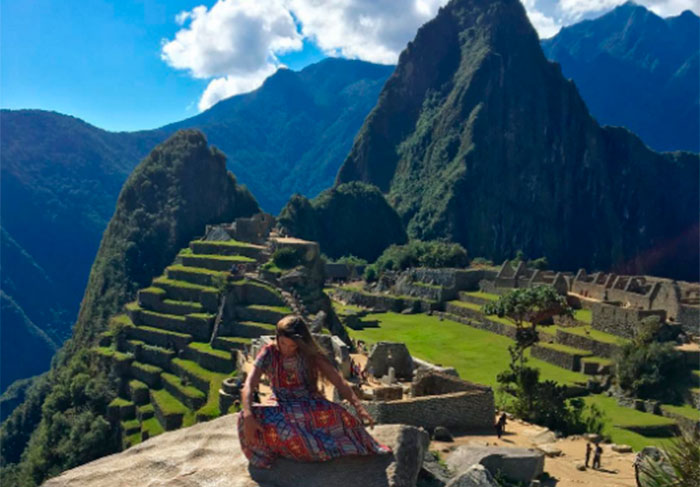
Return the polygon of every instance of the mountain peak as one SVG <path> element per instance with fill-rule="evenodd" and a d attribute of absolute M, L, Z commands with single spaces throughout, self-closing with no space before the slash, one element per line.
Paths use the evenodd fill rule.
<path fill-rule="evenodd" d="M 697 219 L 697 215 L 666 197 L 663 189 L 652 190 L 656 174 L 664 174 L 688 190 L 686 204 L 695 208 L 698 196 L 697 161 L 683 155 L 676 162 L 649 151 L 630 131 L 603 129 L 592 119 L 574 84 L 563 77 L 560 67 L 546 60 L 522 4 L 516 0 L 453 0 L 431 21 L 423 26 L 401 55 L 395 72 L 385 85 L 378 102 L 366 120 L 336 180 L 336 184 L 358 180 L 379 186 L 399 213 L 411 239 L 449 239 L 463 245 L 470 253 L 500 261 L 513 255 L 519 249 L 532 256 L 546 255 L 554 268 L 564 269 L 638 266 L 629 272 L 651 271 L 651 265 L 633 259 L 662 239 L 684 235 Z M 697 258 L 670 254 L 664 257 L 681 274 L 684 265 L 697 268 Z M 670 226 L 665 214 L 679 216 Z M 646 228 L 643 236 L 638 235 L 638 228 Z"/>

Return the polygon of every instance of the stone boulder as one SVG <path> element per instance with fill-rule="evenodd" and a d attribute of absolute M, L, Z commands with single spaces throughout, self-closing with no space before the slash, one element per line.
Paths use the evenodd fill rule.
<path fill-rule="evenodd" d="M 493 475 L 501 475 L 511 481 L 528 483 L 542 474 L 544 470 L 544 452 L 532 449 L 488 446 L 464 445 L 459 447 L 447 457 L 446 462 L 449 468 L 459 474 L 476 464 L 481 464 Z"/>
<path fill-rule="evenodd" d="M 446 487 L 499 487 L 500 484 L 495 481 L 489 470 L 482 465 L 478 464 L 472 466 L 462 473 L 457 476 L 448 483 Z"/>
<path fill-rule="evenodd" d="M 42 487 L 126 487 L 147 485 L 151 487 L 207 487 L 217 485 L 231 487 L 319 487 L 353 485 L 368 487 L 414 487 L 429 443 L 428 433 L 420 429 L 402 425 L 383 425 L 375 427 L 371 432 L 378 441 L 391 447 L 394 453 L 362 457 L 346 457 L 327 462 L 315 463 L 301 463 L 279 458 L 270 470 L 250 468 L 247 460 L 240 449 L 236 425 L 237 415 L 227 415 L 214 420 L 156 436 L 123 452 L 105 457 L 67 471 L 45 482 Z"/>

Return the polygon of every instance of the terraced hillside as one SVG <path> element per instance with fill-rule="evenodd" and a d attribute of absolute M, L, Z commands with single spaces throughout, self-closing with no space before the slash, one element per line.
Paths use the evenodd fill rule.
<path fill-rule="evenodd" d="M 563 368 L 588 375 L 611 374 L 613 363 L 612 359 L 617 350 L 627 341 L 623 338 L 594 329 L 590 325 L 590 311 L 583 309 L 574 312 L 574 326 L 551 325 L 538 327 L 540 335 L 540 342 L 532 347 L 532 356 Z M 513 322 L 504 318 L 483 315 L 482 306 L 488 302 L 497 299 L 497 295 L 481 292 L 467 292 L 461 291 L 458 299 L 445 303 L 445 310 L 451 318 L 477 328 L 514 338 L 516 328 Z"/>
<path fill-rule="evenodd" d="M 167 268 L 164 275 L 154 279 L 151 286 L 139 291 L 137 301 L 125 305 L 124 313 L 112 318 L 110 330 L 102 334 L 99 346 L 92 350 L 102 358 L 101 363 L 121 378 L 120 396 L 109 405 L 108 414 L 113 423 L 120 423 L 124 447 L 129 446 L 162 432 L 209 420 L 226 413 L 219 402 L 219 391 L 223 380 L 236 374 L 236 351 L 256 337 L 270 333 L 281 317 L 292 312 L 282 291 L 247 272 L 268 259 L 270 251 L 264 246 L 235 241 L 218 242 L 197 240 L 181 251 L 173 264 Z M 217 316 L 225 316 L 235 319 L 223 319 L 217 324 Z M 235 265 L 237 274 L 228 272 Z"/>

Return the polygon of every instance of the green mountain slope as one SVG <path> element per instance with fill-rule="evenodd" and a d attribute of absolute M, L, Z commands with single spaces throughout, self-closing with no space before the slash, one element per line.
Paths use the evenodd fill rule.
<path fill-rule="evenodd" d="M 300 195 L 294 195 L 280 213 L 279 222 L 291 236 L 319 242 L 322 252 L 332 258 L 353 255 L 373 262 L 389 245 L 406 243 L 407 238 L 401 222 L 396 212 L 387 202 L 379 190 L 373 186 L 353 181 L 325 191 L 311 201 Z"/>
<path fill-rule="evenodd" d="M 59 345 L 69 337 L 102 235 L 113 213 L 119 192 L 128 175 L 149 150 L 180 128 L 198 128 L 227 155 L 227 164 L 257 196 L 263 209 L 276 213 L 295 191 L 312 197 L 330 186 L 357 132 L 393 67 L 342 59 L 328 59 L 297 72 L 282 70 L 270 77 L 260 89 L 224 100 L 197 116 L 157 130 L 129 133 L 110 133 L 70 116 L 38 110 L 0 110 L 0 165 L 2 184 L 0 207 L 2 226 L 0 261 L 2 287 L 30 319 Z"/>
<path fill-rule="evenodd" d="M 398 66 L 381 93 L 376 107 L 371 111 L 337 177 L 337 184 L 357 180 L 378 185 L 401 216 L 410 236 L 423 239 L 446 238 L 461 243 L 473 257 L 481 255 L 499 261 L 522 249 L 529 256 L 545 255 L 554 269 L 573 270 L 579 267 L 661 275 L 692 280 L 698 280 L 698 156 L 688 153 L 657 154 L 648 149 L 635 135 L 621 128 L 600 127 L 588 112 L 573 83 L 563 78 L 559 66 L 545 60 L 535 31 L 518 0 L 453 0 L 430 22 L 424 25 L 400 57 Z"/>
<path fill-rule="evenodd" d="M 203 133 L 184 129 L 156 147 L 137 167 L 122 188 L 114 214 L 105 233 L 92 270 L 72 336 L 58 353 L 46 380 L 39 381 L 27 394 L 27 400 L 14 411 L 2 425 L 3 444 L 11 445 L 11 449 L 3 447 L 0 465 L 4 467 L 0 474 L 9 485 L 37 485 L 46 478 L 68 468 L 118 450 L 121 444 L 106 418 L 107 406 L 117 394 L 116 380 L 99 367 L 89 350 L 98 334 L 107 328 L 107 319 L 134 297 L 137 289 L 147 286 L 173 259 L 179 250 L 195 237 L 203 234 L 206 224 L 232 220 L 239 216 L 249 216 L 259 211 L 258 205 L 247 189 L 238 185 L 233 175 L 226 170 L 225 157 L 218 149 L 209 147 Z"/>

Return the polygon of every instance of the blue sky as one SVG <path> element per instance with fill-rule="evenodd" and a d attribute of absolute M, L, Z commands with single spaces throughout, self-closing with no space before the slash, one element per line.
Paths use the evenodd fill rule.
<path fill-rule="evenodd" d="M 3 0 L 0 4 L 0 107 L 5 108 L 40 108 L 76 116 L 96 126 L 110 130 L 133 130 L 154 128 L 195 115 L 225 97 L 252 90 L 281 65 L 296 70 L 330 55 L 390 64 L 395 63 L 399 53 L 423 23 L 430 19 L 447 0 L 192 0 L 157 1 L 153 0 Z M 620 0 L 522 0 L 531 21 L 542 37 L 554 35 L 560 27 L 599 15 L 624 1 Z M 686 8 L 700 10 L 698 0 L 641 0 L 651 9 L 663 16 L 676 15 Z"/>
<path fill-rule="evenodd" d="M 78 116 L 96 126 L 111 130 L 132 130 L 153 128 L 197 114 L 197 101 L 208 84 L 207 80 L 193 78 L 184 72 L 172 68 L 160 59 L 161 39 L 173 37 L 180 27 L 174 20 L 178 13 L 199 5 L 212 6 L 216 1 L 180 0 L 165 2 L 122 0 L 112 2 L 101 0 L 8 0 L 0 3 L 0 107 L 5 108 L 40 108 Z M 324 54 L 308 42 L 303 51 L 292 52 L 281 58 L 293 70 L 324 58 Z"/>

